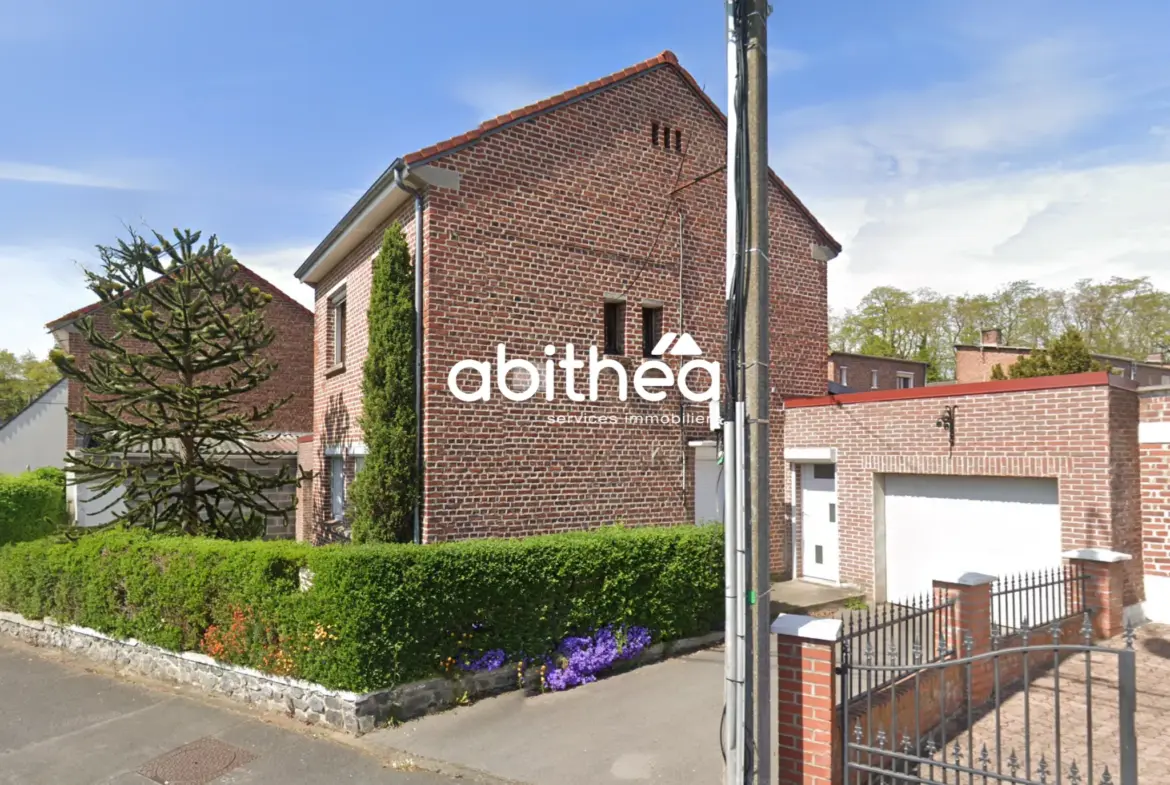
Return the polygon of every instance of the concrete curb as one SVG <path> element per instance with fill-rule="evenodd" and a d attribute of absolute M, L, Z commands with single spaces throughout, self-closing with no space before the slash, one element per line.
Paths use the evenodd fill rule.
<path fill-rule="evenodd" d="M 246 668 L 225 664 L 195 652 L 179 653 L 133 640 L 116 639 L 95 630 L 59 623 L 51 619 L 31 620 L 14 613 L 0 612 L 0 633 L 36 646 L 62 649 L 113 667 L 160 681 L 185 684 L 267 711 L 359 736 L 386 722 L 409 720 L 516 689 L 533 689 L 539 686 L 539 672 L 534 668 L 520 675 L 515 662 L 489 672 L 462 674 L 457 678 L 436 678 L 363 694 L 328 689 L 319 684 L 267 674 Z M 653 645 L 636 658 L 613 667 L 615 673 L 712 646 L 724 640 L 722 632 Z"/>

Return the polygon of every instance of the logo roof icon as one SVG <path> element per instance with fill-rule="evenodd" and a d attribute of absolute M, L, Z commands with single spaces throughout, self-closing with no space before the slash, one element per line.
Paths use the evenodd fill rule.
<path fill-rule="evenodd" d="M 651 353 L 655 356 L 661 356 L 666 354 L 668 348 L 673 344 L 670 354 L 676 356 L 699 356 L 703 353 L 694 338 L 688 333 L 683 333 L 681 336 L 673 332 L 668 332 L 658 341 Z"/>

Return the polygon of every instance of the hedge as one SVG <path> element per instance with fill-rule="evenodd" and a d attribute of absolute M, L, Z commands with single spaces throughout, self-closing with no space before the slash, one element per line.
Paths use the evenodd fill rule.
<path fill-rule="evenodd" d="M 65 521 L 66 511 L 64 473 L 58 469 L 37 469 L 20 475 L 0 475 L 0 545 L 37 539 L 57 531 Z"/>
<path fill-rule="evenodd" d="M 289 542 L 232 542 L 115 531 L 87 535 L 72 543 L 43 540 L 0 548 L 0 608 L 38 619 L 44 616 L 180 651 L 197 649 L 225 661 L 313 681 L 331 688 L 363 692 L 432 677 L 452 659 L 502 649 L 510 660 L 547 656 L 568 635 L 587 634 L 609 624 L 646 626 L 659 641 L 704 634 L 715 628 L 722 616 L 722 528 L 717 526 L 683 526 L 664 528 L 607 528 L 595 532 L 431 545 L 310 546 Z M 301 568 L 311 573 L 311 587 L 300 590 Z"/>

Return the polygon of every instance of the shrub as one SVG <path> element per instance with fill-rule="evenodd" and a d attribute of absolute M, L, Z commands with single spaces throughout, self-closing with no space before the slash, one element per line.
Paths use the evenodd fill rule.
<path fill-rule="evenodd" d="M 56 532 L 65 523 L 66 515 L 64 473 L 57 469 L 39 469 L 20 475 L 0 475 L 0 545 L 37 539 Z"/>
<path fill-rule="evenodd" d="M 568 637 L 594 635 L 608 626 L 644 628 L 667 640 L 710 632 L 722 615 L 722 528 L 713 525 L 666 528 L 619 529 L 508 540 L 488 540 L 421 546 L 399 544 L 313 547 L 293 542 L 231 542 L 114 531 L 86 535 L 75 543 L 40 541 L 0 548 L 0 607 L 33 618 L 49 617 L 176 650 L 199 650 L 228 662 L 317 682 L 332 688 L 362 692 L 434 676 L 460 661 L 472 670 L 503 662 L 554 657 Z M 299 591 L 299 569 L 311 570 L 311 589 Z"/>

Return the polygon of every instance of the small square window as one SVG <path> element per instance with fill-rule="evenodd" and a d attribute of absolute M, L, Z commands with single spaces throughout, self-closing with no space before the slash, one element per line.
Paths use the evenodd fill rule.
<path fill-rule="evenodd" d="M 877 370 L 873 370 L 871 373 L 871 389 L 878 389 L 879 385 L 879 374 Z"/>
<path fill-rule="evenodd" d="M 825 464 L 813 464 L 813 475 L 815 479 L 835 479 L 835 464 L 829 463 Z"/>
<path fill-rule="evenodd" d="M 912 374 L 906 373 L 898 373 L 897 378 L 897 389 L 911 389 L 914 385 L 914 378 Z"/>
<path fill-rule="evenodd" d="M 611 355 L 624 355 L 624 336 L 625 302 L 606 302 L 604 307 L 605 353 Z"/>
<path fill-rule="evenodd" d="M 848 386 L 848 366 L 840 366 L 839 369 L 839 383 L 843 386 Z"/>
<path fill-rule="evenodd" d="M 823 546 L 819 545 L 815 545 L 815 562 L 818 564 L 823 564 Z"/>
<path fill-rule="evenodd" d="M 642 316 L 643 357 L 651 357 L 654 349 L 662 336 L 662 321 L 663 311 L 661 307 L 642 307 Z"/>

